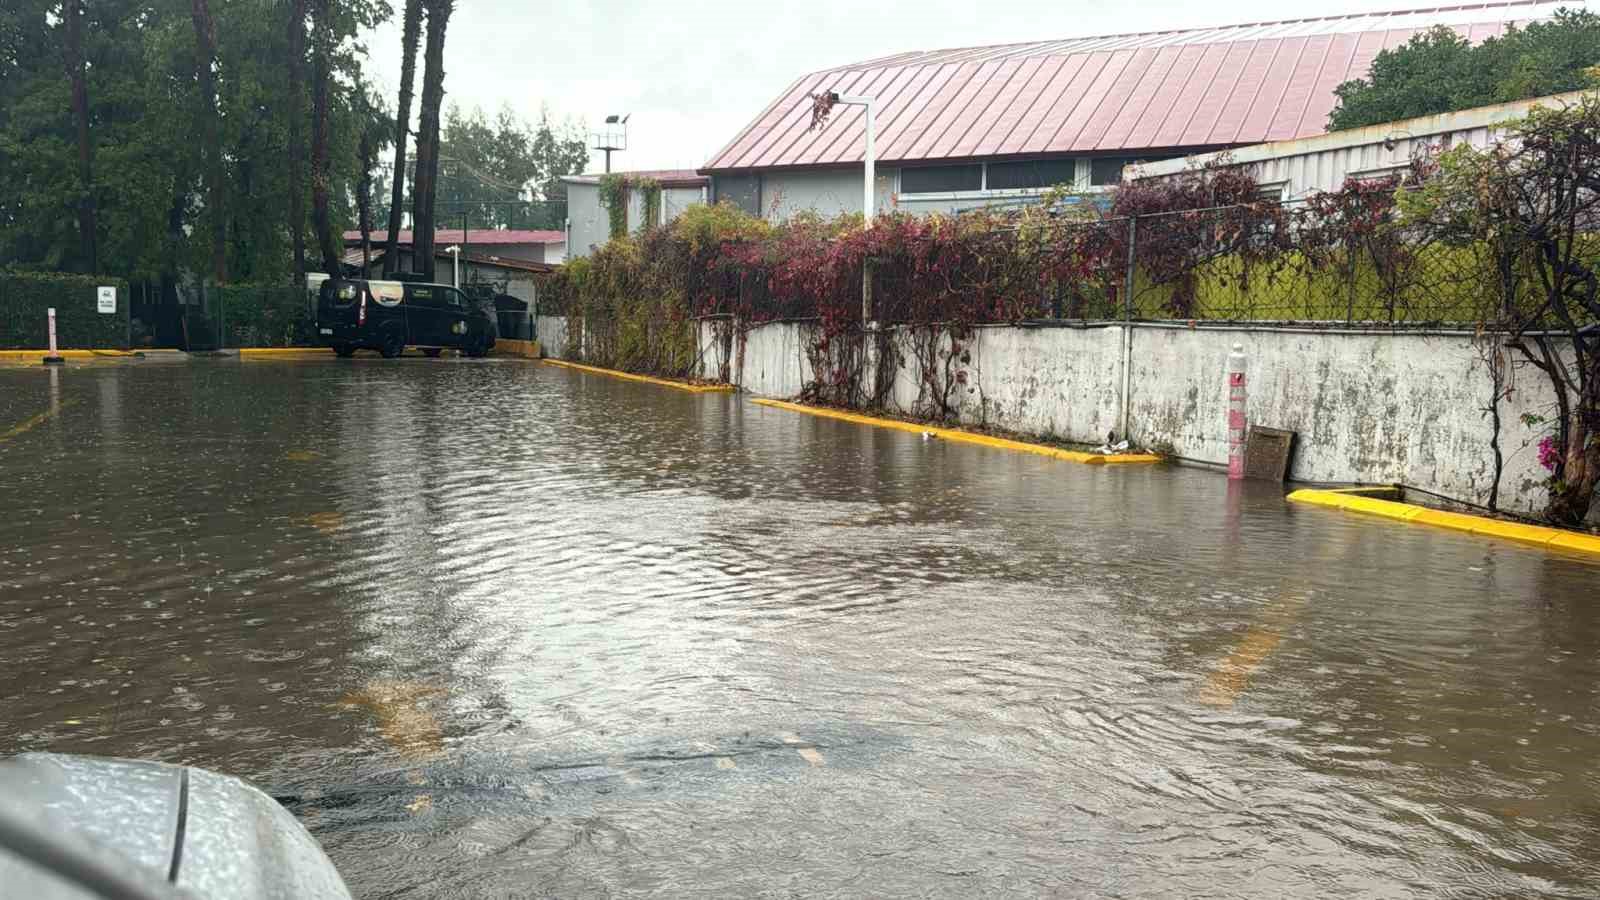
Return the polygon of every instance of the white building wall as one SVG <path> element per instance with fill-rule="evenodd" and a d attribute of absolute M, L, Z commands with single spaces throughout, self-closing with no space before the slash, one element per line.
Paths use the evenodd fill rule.
<path fill-rule="evenodd" d="M 827 219 L 845 213 L 861 213 L 863 195 L 862 168 L 832 169 L 781 171 L 764 173 L 761 177 L 761 215 L 772 221 L 782 221 L 801 211 L 814 210 Z M 875 198 L 878 213 L 892 210 L 895 185 L 895 170 L 879 168 L 875 173 Z"/>
<path fill-rule="evenodd" d="M 561 245 L 559 258 L 553 255 L 543 260 L 549 262 L 564 262 L 568 249 L 572 258 L 587 256 L 596 248 L 607 242 L 610 236 L 609 212 L 601 205 L 598 185 L 568 182 L 568 217 L 570 221 L 570 248 Z M 662 192 L 662 223 L 670 222 L 694 204 L 704 202 L 704 191 L 699 187 L 663 187 Z M 628 211 L 628 223 L 630 231 L 636 231 L 643 226 L 644 204 L 642 192 L 635 190 L 629 192 Z"/>
<path fill-rule="evenodd" d="M 1376 176 L 1399 170 L 1432 147 L 1468 144 L 1482 148 L 1502 137 L 1507 124 L 1523 117 L 1535 104 L 1550 107 L 1575 102 L 1581 93 L 1577 92 L 1380 124 L 1296 140 L 1275 142 L 1130 167 L 1128 173 L 1137 178 L 1157 178 L 1178 174 L 1190 167 L 1224 160 L 1247 167 L 1262 186 L 1281 186 L 1283 199 L 1296 201 L 1316 192 L 1339 190 L 1349 176 Z"/>
<path fill-rule="evenodd" d="M 609 238 L 609 219 L 606 209 L 601 205 L 598 185 L 568 182 L 566 186 L 568 198 L 569 237 L 566 248 L 571 259 L 588 256 L 594 248 L 604 244 Z"/>

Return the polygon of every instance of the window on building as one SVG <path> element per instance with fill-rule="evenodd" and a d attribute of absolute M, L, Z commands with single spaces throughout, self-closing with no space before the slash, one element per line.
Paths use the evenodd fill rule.
<path fill-rule="evenodd" d="M 983 187 L 983 166 L 979 164 L 967 165 L 933 166 L 902 169 L 900 174 L 901 182 L 900 191 L 905 194 L 980 191 Z"/>
<path fill-rule="evenodd" d="M 1257 199 L 1263 201 L 1274 203 L 1280 203 L 1284 202 L 1287 185 L 1287 181 L 1258 184 Z"/>
<path fill-rule="evenodd" d="M 1049 188 L 1059 184 L 1074 185 L 1076 178 L 1076 159 L 1056 159 L 1014 162 L 990 163 L 987 168 L 987 189 L 994 190 L 1037 189 Z"/>
<path fill-rule="evenodd" d="M 1095 158 L 1091 162 L 1091 173 L 1090 183 L 1095 186 L 1112 185 L 1120 183 L 1124 166 L 1134 161 L 1128 158 L 1120 157 Z"/>
<path fill-rule="evenodd" d="M 761 216 L 761 179 L 759 175 L 737 175 L 731 176 L 717 175 L 713 181 L 716 203 L 730 203 L 754 216 Z"/>

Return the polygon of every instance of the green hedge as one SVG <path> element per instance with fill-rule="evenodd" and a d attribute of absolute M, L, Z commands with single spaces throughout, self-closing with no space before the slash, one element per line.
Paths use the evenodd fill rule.
<path fill-rule="evenodd" d="M 204 288 L 206 317 L 214 327 L 222 331 L 220 345 L 228 348 L 297 346 L 314 343 L 311 327 L 314 315 L 309 292 L 292 286 L 237 284 Z"/>
<path fill-rule="evenodd" d="M 57 344 L 61 349 L 128 349 L 130 297 L 127 281 L 119 278 L 48 273 L 0 272 L 0 349 L 42 349 L 48 347 L 47 309 L 54 307 L 57 313 Z M 97 287 L 111 284 L 118 290 L 117 307 L 115 314 L 102 314 L 97 311 Z"/>

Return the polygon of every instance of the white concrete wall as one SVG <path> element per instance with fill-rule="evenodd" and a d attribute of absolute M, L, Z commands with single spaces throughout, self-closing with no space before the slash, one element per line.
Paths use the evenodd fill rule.
<path fill-rule="evenodd" d="M 1481 413 L 1491 389 L 1485 366 L 1470 337 L 1169 328 L 1141 325 L 1133 328 L 1129 432 L 1137 444 L 1165 446 L 1184 459 L 1220 464 L 1226 459 L 1224 362 L 1233 342 L 1243 343 L 1250 360 L 1250 422 L 1299 432 L 1291 478 L 1302 481 L 1408 484 L 1459 499 L 1483 502 L 1493 477 L 1490 420 Z M 959 406 L 961 421 L 1094 444 L 1120 425 L 1122 327 L 1083 328 L 979 328 L 969 347 L 968 384 Z M 1549 413 L 1551 390 L 1534 371 L 1517 370 L 1515 392 L 1502 407 L 1501 443 L 1507 462 L 1500 489 L 1502 506 L 1533 513 L 1543 504 L 1542 477 L 1534 445 L 1542 433 L 1521 423 L 1522 412 Z M 735 340 L 733 376 L 741 388 L 763 396 L 794 397 L 812 376 L 806 358 L 808 326 L 775 323 L 750 330 L 740 368 Z M 901 413 L 915 411 L 920 375 L 913 360 L 898 372 L 892 401 Z M 721 362 L 710 323 L 702 326 L 703 377 L 718 378 Z"/>

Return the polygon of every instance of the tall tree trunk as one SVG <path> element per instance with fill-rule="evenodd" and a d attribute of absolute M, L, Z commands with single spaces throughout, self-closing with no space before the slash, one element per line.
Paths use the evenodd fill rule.
<path fill-rule="evenodd" d="M 372 206 L 372 172 L 375 161 L 372 118 L 367 102 L 367 95 L 363 92 L 360 99 L 362 128 L 358 149 L 360 171 L 357 183 L 358 226 L 361 234 L 362 273 L 365 278 L 371 269 L 371 234 L 373 225 Z"/>
<path fill-rule="evenodd" d="M 206 188 L 205 210 L 211 225 L 212 276 L 217 283 L 228 281 L 223 162 L 220 143 L 219 112 L 215 79 L 216 53 L 216 31 L 207 0 L 192 0 L 192 16 L 197 38 L 196 72 L 201 96 L 201 138 L 203 147 Z"/>
<path fill-rule="evenodd" d="M 329 108 L 331 88 L 331 60 L 333 37 L 331 0 L 315 0 L 313 11 L 312 50 L 313 68 L 313 129 L 311 159 L 312 183 L 313 222 L 324 270 L 331 278 L 341 276 L 340 251 L 332 232 L 329 205 Z"/>
<path fill-rule="evenodd" d="M 1600 410 L 1591 403 L 1583 402 L 1570 415 L 1564 457 L 1557 473 L 1560 479 L 1560 487 L 1551 491 L 1545 515 L 1552 522 L 1570 527 L 1580 527 L 1587 517 L 1600 483 L 1600 437 L 1595 436 L 1591 427 L 1592 422 L 1600 421 Z"/>
<path fill-rule="evenodd" d="M 398 271 L 397 256 L 398 238 L 403 216 L 407 144 L 415 74 L 417 49 L 420 36 L 422 7 L 421 0 L 406 0 L 403 19 L 401 75 L 394 134 L 395 148 L 391 202 L 388 219 L 383 272 L 387 278 Z"/>
<path fill-rule="evenodd" d="M 434 209 L 437 183 L 440 112 L 444 95 L 443 82 L 442 52 L 448 20 L 453 8 L 453 0 L 427 0 L 427 39 L 424 57 L 424 72 L 417 149 L 417 169 L 413 193 L 413 271 L 420 273 L 431 282 L 435 277 L 434 241 L 435 231 Z"/>
<path fill-rule="evenodd" d="M 304 175 L 305 155 L 303 124 L 303 86 L 304 76 L 306 0 L 291 0 L 288 27 L 289 61 L 288 111 L 288 214 L 293 256 L 293 284 L 302 288 L 306 283 L 306 252 L 304 231 L 305 215 L 304 207 L 305 197 Z"/>
<path fill-rule="evenodd" d="M 63 11 L 66 43 L 66 66 L 71 88 L 71 98 L 76 127 L 78 166 L 78 195 L 76 206 L 82 264 L 86 273 L 98 272 L 96 199 L 91 174 L 92 152 L 85 62 L 82 43 L 83 0 L 66 0 Z"/>

